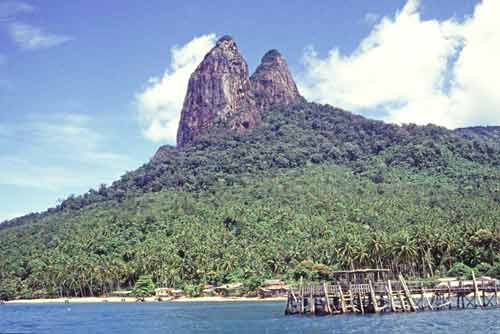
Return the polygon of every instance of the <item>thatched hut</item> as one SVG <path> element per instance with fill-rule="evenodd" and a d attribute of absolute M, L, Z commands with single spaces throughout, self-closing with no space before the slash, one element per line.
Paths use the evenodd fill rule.
<path fill-rule="evenodd" d="M 155 289 L 155 296 L 158 298 L 176 298 L 183 297 L 184 295 L 184 291 L 179 289 L 171 288 L 159 288 Z"/>
<path fill-rule="evenodd" d="M 288 285 L 284 282 L 280 280 L 268 280 L 264 281 L 262 285 L 258 290 L 258 295 L 263 298 L 270 297 L 280 297 L 287 296 L 289 289 Z"/>
<path fill-rule="evenodd" d="M 233 283 L 229 284 L 225 284 L 214 288 L 215 292 L 217 295 L 226 297 L 229 296 L 239 296 L 243 293 L 243 289 L 244 285 L 241 283 Z"/>
<path fill-rule="evenodd" d="M 124 298 L 129 297 L 132 295 L 132 291 L 130 290 L 116 290 L 111 292 L 107 295 L 110 297 L 119 297 Z"/>

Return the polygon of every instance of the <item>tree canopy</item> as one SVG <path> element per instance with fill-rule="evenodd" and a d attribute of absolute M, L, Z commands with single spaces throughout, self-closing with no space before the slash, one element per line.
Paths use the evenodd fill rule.
<path fill-rule="evenodd" d="M 265 115 L 262 125 L 242 136 L 230 132 L 221 125 L 185 151 L 162 148 L 153 160 L 109 186 L 67 199 L 56 208 L 9 222 L 0 229 L 0 298 L 55 296 L 90 296 L 108 293 L 117 289 L 156 285 L 198 291 L 201 285 L 243 282 L 254 288 L 265 279 L 276 278 L 293 281 L 301 276 L 311 280 L 324 280 L 332 270 L 365 267 L 388 268 L 411 277 L 427 277 L 457 273 L 467 266 L 479 272 L 498 276 L 500 272 L 500 163 L 499 147 L 495 137 L 431 126 L 421 127 L 413 125 L 398 126 L 370 120 L 331 107 L 302 103 L 295 106 L 271 111 Z"/>

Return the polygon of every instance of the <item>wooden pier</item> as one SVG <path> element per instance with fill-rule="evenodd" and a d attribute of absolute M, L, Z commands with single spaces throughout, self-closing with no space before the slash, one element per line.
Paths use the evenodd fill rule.
<path fill-rule="evenodd" d="M 475 276 L 471 281 L 425 282 L 407 282 L 401 274 L 394 278 L 387 278 L 387 271 L 382 275 L 380 270 L 347 271 L 340 272 L 354 275 L 348 280 L 338 280 L 334 283 L 306 284 L 301 280 L 300 285 L 290 287 L 285 311 L 286 315 L 300 314 L 321 315 L 328 315 L 352 313 L 359 314 L 394 312 L 414 312 L 428 310 L 463 309 L 472 308 L 490 308 L 499 307 L 500 303 L 499 285 L 497 280 L 476 280 Z M 374 279 L 374 273 L 379 279 Z M 385 276 L 381 280 L 380 276 Z"/>

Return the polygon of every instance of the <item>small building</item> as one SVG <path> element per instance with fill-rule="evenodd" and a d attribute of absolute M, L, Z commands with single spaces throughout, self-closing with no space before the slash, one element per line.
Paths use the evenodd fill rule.
<path fill-rule="evenodd" d="M 158 298 L 179 298 L 184 296 L 184 294 L 183 290 L 172 288 L 158 288 L 156 289 L 155 290 L 155 296 Z"/>
<path fill-rule="evenodd" d="M 215 286 L 214 286 L 210 284 L 205 284 L 202 289 L 202 295 L 205 296 L 215 296 L 217 294 Z"/>
<path fill-rule="evenodd" d="M 288 294 L 289 289 L 288 285 L 284 282 L 280 280 L 266 280 L 258 290 L 258 295 L 263 298 L 270 297 L 280 297 L 287 296 Z"/>
<path fill-rule="evenodd" d="M 215 292 L 217 295 L 226 297 L 231 296 L 238 296 L 242 295 L 244 286 L 242 283 L 232 283 L 230 284 L 225 284 L 214 288 Z"/>
<path fill-rule="evenodd" d="M 130 290 L 117 290 L 113 291 L 106 296 L 111 297 L 117 297 L 124 298 L 129 297 L 132 295 L 132 291 Z"/>

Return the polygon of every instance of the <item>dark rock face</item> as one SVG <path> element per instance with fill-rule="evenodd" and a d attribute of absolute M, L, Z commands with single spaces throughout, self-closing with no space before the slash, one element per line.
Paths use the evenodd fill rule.
<path fill-rule="evenodd" d="M 234 40 L 228 36 L 224 36 L 217 42 L 215 47 L 207 54 L 190 78 L 187 92 L 184 102 L 177 137 L 177 146 L 181 148 L 193 142 L 217 121 L 229 121 L 232 129 L 241 132 L 256 125 L 258 118 L 258 111 L 252 94 L 250 82 L 248 78 L 248 66 L 244 59 L 241 55 Z"/>
<path fill-rule="evenodd" d="M 285 105 L 294 103 L 301 97 L 296 85 L 288 69 L 287 63 L 280 53 L 276 50 L 269 50 L 263 57 L 261 63 L 257 68 L 255 72 L 250 78 L 253 93 L 258 107 L 260 111 L 264 111 L 275 105 Z"/>
<path fill-rule="evenodd" d="M 181 149 L 195 141 L 218 121 L 227 121 L 230 128 L 240 133 L 256 126 L 260 118 L 260 113 L 275 105 L 282 104 L 292 104 L 301 98 L 295 83 L 289 71 L 285 60 L 277 50 L 272 50 L 266 53 L 253 75 L 249 78 L 247 63 L 240 53 L 234 40 L 229 36 L 224 36 L 217 41 L 216 45 L 205 57 L 190 78 L 187 92 L 182 109 L 180 122 L 177 134 L 177 147 Z"/>

